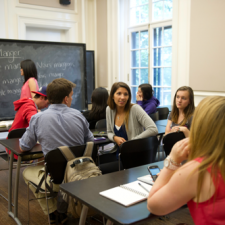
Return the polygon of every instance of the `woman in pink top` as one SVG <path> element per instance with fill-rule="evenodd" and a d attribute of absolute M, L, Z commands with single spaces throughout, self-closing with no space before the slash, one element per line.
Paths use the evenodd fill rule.
<path fill-rule="evenodd" d="M 170 154 L 164 162 L 164 167 L 152 188 L 149 195 L 147 205 L 149 211 L 158 215 L 165 215 L 177 209 L 187 203 L 195 225 L 220 225 L 225 224 L 225 97 L 219 96 L 212 96 L 202 100 L 195 111 L 193 118 L 192 126 L 190 132 L 190 139 L 185 139 L 175 144 Z M 187 158 L 188 162 L 181 167 L 180 163 Z"/>
<path fill-rule="evenodd" d="M 35 93 L 32 93 L 32 91 L 38 91 L 39 89 L 37 81 L 38 79 L 37 74 L 37 70 L 35 65 L 33 61 L 29 59 L 25 60 L 20 63 L 21 69 L 21 75 L 24 76 L 24 83 L 21 90 L 21 94 L 20 98 L 30 98 L 34 97 Z"/>

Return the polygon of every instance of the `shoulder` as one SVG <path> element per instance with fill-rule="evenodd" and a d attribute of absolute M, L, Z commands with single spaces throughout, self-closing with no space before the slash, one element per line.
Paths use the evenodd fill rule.
<path fill-rule="evenodd" d="M 108 113 L 112 113 L 116 110 L 113 110 L 108 106 L 107 105 L 106 112 L 106 113 L 110 114 Z"/>
<path fill-rule="evenodd" d="M 133 104 L 130 110 L 130 112 L 145 112 L 142 107 L 137 104 Z"/>

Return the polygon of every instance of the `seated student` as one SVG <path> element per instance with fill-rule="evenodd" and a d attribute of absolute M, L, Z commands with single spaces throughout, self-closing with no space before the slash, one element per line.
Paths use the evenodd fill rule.
<path fill-rule="evenodd" d="M 151 85 L 146 83 L 147 84 L 143 84 L 139 85 L 138 90 L 136 97 L 137 103 L 139 105 L 143 108 L 148 115 L 151 114 L 155 113 L 157 110 L 157 106 L 161 105 L 160 104 L 159 100 L 153 96 L 153 92 L 152 87 Z"/>
<path fill-rule="evenodd" d="M 193 115 L 195 109 L 194 102 L 194 94 L 192 88 L 191 88 L 187 86 L 181 86 L 176 92 L 174 98 L 172 112 L 169 114 L 168 119 L 167 125 L 166 127 L 165 134 L 167 134 L 171 132 L 178 132 L 180 131 L 184 133 L 185 137 L 189 137 L 189 134 L 192 121 Z"/>
<path fill-rule="evenodd" d="M 90 125 L 89 129 L 94 129 L 95 127 L 95 123 L 100 120 L 106 118 L 106 111 L 108 96 L 108 92 L 105 88 L 101 87 L 97 88 L 92 92 L 91 103 L 92 101 L 92 109 L 89 111 L 84 112 L 83 114 L 86 118 L 88 121 Z"/>
<path fill-rule="evenodd" d="M 219 96 L 211 96 L 202 100 L 196 109 L 194 115 L 192 127 L 190 133 L 190 141 L 188 138 L 176 143 L 171 152 L 169 157 L 165 160 L 164 167 L 152 188 L 148 197 L 147 206 L 149 211 L 157 215 L 165 215 L 179 208 L 187 203 L 193 220 L 196 225 L 217 224 L 225 224 L 225 215 L 224 211 L 225 205 L 225 156 L 224 152 L 225 140 L 225 97 Z M 188 158 L 188 162 L 180 167 L 180 163 Z"/>
<path fill-rule="evenodd" d="M 94 138 L 88 127 L 89 125 L 87 121 L 79 111 L 74 109 L 70 108 L 72 100 L 74 84 L 71 82 L 63 78 L 59 78 L 52 81 L 47 87 L 47 94 L 50 105 L 48 109 L 43 112 L 38 113 L 31 118 L 29 126 L 20 141 L 20 145 L 21 151 L 30 151 L 38 141 L 41 144 L 44 155 L 60 146 L 71 146 L 82 145 L 89 141 L 94 141 Z M 33 166 L 27 168 L 23 171 L 23 175 L 25 182 L 31 181 L 36 184 L 38 184 L 43 175 L 44 166 Z M 54 221 L 57 207 L 57 199 L 52 199 L 48 201 L 49 203 L 50 220 Z M 46 199 L 38 199 L 38 200 L 45 214 L 47 215 Z M 30 187 L 36 197 L 39 198 L 46 196 L 40 193 L 36 194 L 34 189 L 31 185 Z M 54 185 L 54 191 L 59 189 L 58 185 Z"/>
<path fill-rule="evenodd" d="M 17 111 L 15 118 L 11 127 L 9 130 L 9 132 L 15 129 L 23 128 L 27 128 L 29 125 L 29 124 L 31 117 L 37 113 L 38 113 L 38 109 L 40 110 L 46 107 L 48 107 L 48 102 L 46 90 L 47 88 L 48 87 L 44 86 L 40 88 L 39 91 L 31 91 L 35 94 L 33 98 L 23 98 L 18 100 L 13 103 L 14 105 L 14 110 Z M 18 156 L 14 155 L 14 158 L 18 159 Z M 9 149 L 9 153 L 10 155 L 10 151 Z M 7 148 L 6 151 L 8 151 Z"/>
<path fill-rule="evenodd" d="M 155 124 L 152 120 L 139 105 L 131 104 L 131 92 L 129 86 L 125 83 L 121 82 L 117 82 L 113 84 L 111 89 L 110 94 L 108 101 L 108 106 L 106 110 L 107 130 L 108 138 L 114 142 L 119 146 L 126 141 L 134 139 L 138 139 L 153 136 L 158 134 L 157 128 Z M 119 149 L 116 153 L 118 154 Z"/>

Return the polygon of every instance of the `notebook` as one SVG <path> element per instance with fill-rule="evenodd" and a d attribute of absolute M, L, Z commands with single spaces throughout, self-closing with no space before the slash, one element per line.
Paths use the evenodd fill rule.
<path fill-rule="evenodd" d="M 98 131 L 96 130 L 92 132 L 94 137 L 107 137 L 107 132 L 105 131 Z"/>
<path fill-rule="evenodd" d="M 121 204 L 125 206 L 129 206 L 147 199 L 148 195 L 148 193 L 151 190 L 152 186 L 139 181 L 134 181 L 134 182 L 123 185 L 98 193 L 103 196 Z M 148 192 L 142 188 L 138 183 L 141 183 L 142 186 L 148 190 Z"/>
<path fill-rule="evenodd" d="M 140 177 L 137 178 L 138 180 L 148 184 L 153 185 L 154 183 L 153 179 L 152 179 L 151 175 L 148 175 Z"/>
<path fill-rule="evenodd" d="M 10 120 L 6 121 L 1 121 L 0 124 L 0 128 L 6 128 L 7 126 L 7 128 L 12 125 L 13 121 L 14 120 Z"/>

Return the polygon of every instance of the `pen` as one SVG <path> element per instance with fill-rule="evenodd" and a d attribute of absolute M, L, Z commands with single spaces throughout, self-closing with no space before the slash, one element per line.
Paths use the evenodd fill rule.
<path fill-rule="evenodd" d="M 149 193 L 149 191 L 140 183 L 138 183 L 143 189 Z"/>

